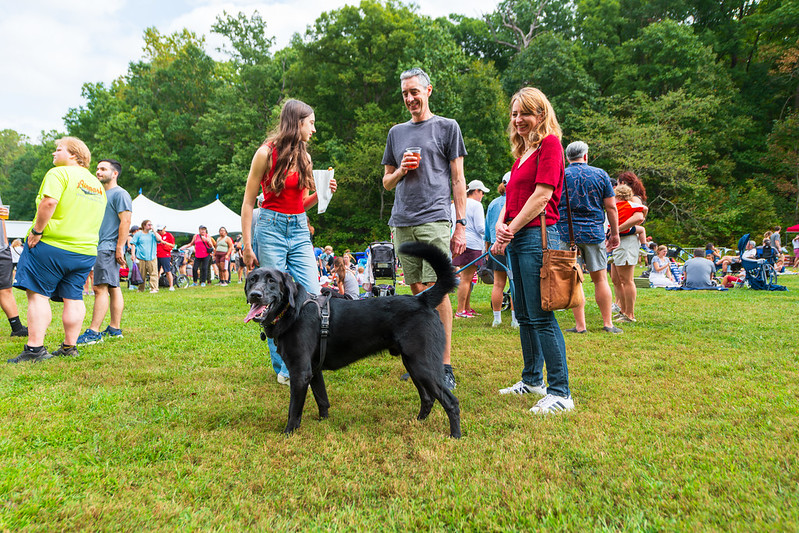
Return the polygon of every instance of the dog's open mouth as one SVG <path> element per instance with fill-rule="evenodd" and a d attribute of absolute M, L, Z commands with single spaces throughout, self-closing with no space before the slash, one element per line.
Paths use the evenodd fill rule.
<path fill-rule="evenodd" d="M 250 310 L 247 315 L 245 319 L 245 323 L 254 320 L 261 322 L 263 321 L 267 312 L 269 307 L 265 305 L 257 303 L 253 303 Z"/>

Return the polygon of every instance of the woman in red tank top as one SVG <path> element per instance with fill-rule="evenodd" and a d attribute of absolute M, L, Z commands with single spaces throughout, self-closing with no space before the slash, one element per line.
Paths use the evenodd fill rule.
<path fill-rule="evenodd" d="M 241 215 L 243 260 L 250 269 L 256 261 L 260 266 L 272 268 L 287 272 L 310 293 L 318 294 L 320 290 L 317 265 L 312 246 L 305 210 L 317 203 L 312 167 L 312 162 L 307 150 L 307 144 L 315 130 L 315 116 L 312 108 L 299 100 L 288 100 L 282 108 L 278 125 L 254 154 L 247 180 Z M 278 382 L 288 385 L 288 370 L 278 354 L 273 341 L 268 339 L 274 369 L 278 375 Z M 254 224 L 253 212 L 259 191 L 264 197 Z M 338 184 L 331 178 L 329 186 L 334 193 Z"/>

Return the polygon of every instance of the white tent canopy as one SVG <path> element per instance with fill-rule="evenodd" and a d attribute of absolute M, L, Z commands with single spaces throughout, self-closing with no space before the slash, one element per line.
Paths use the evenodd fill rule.
<path fill-rule="evenodd" d="M 133 201 L 131 225 L 139 225 L 144 220 L 151 220 L 154 226 L 159 225 L 165 225 L 168 232 L 197 233 L 200 225 L 208 227 L 209 234 L 214 235 L 218 234 L 219 227 L 224 226 L 229 233 L 241 233 L 241 221 L 240 214 L 233 211 L 227 207 L 218 199 L 206 206 L 196 209 L 183 211 L 169 208 L 159 204 L 147 198 L 143 194 L 139 194 Z"/>
<path fill-rule="evenodd" d="M 240 214 L 233 211 L 227 207 L 218 199 L 208 205 L 197 209 L 184 211 L 168 208 L 149 199 L 140 193 L 133 201 L 131 225 L 140 225 L 142 221 L 147 219 L 151 220 L 154 226 L 162 224 L 166 226 L 168 231 L 172 233 L 179 232 L 196 234 L 200 225 L 206 226 L 210 235 L 217 235 L 219 227 L 224 226 L 229 233 L 241 233 L 241 223 Z M 6 227 L 9 239 L 24 238 L 33 221 L 17 221 L 7 220 Z"/>

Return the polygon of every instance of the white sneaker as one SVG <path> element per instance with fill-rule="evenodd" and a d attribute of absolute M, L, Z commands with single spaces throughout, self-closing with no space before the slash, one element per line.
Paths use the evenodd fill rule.
<path fill-rule="evenodd" d="M 169 288 L 169 291 L 175 291 L 175 290 L 174 286 L 173 286 Z"/>
<path fill-rule="evenodd" d="M 492 323 L 491 327 L 494 328 L 495 328 L 501 325 L 501 320 L 502 319 L 498 320 L 495 319 Z"/>
<path fill-rule="evenodd" d="M 512 320 L 511 325 L 511 327 L 515 329 L 519 329 L 520 326 L 518 321 L 516 320 Z"/>
<path fill-rule="evenodd" d="M 520 381 L 510 387 L 498 390 L 500 394 L 514 394 L 518 395 L 531 394 L 537 394 L 542 396 L 546 396 L 546 388 L 543 383 L 537 386 L 531 386 L 521 381 Z"/>
<path fill-rule="evenodd" d="M 282 385 L 289 385 L 290 383 L 290 379 L 288 376 L 284 376 L 278 373 L 277 378 L 277 382 Z"/>
<path fill-rule="evenodd" d="M 621 309 L 616 303 L 612 303 L 612 309 L 611 307 L 612 313 L 621 313 Z"/>
<path fill-rule="evenodd" d="M 544 414 L 557 413 L 566 411 L 570 411 L 574 409 L 574 402 L 571 397 L 566 398 L 550 394 L 547 394 L 544 398 L 540 399 L 529 411 L 536 414 Z"/>
<path fill-rule="evenodd" d="M 149 292 L 152 294 L 160 292 L 157 290 L 150 290 Z"/>

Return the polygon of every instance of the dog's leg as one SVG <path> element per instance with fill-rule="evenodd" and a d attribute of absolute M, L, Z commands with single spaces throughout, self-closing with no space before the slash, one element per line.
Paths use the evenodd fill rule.
<path fill-rule="evenodd" d="M 422 385 L 420 381 L 417 380 L 413 373 L 409 372 L 412 381 L 416 387 L 420 397 L 421 404 L 419 413 L 417 417 L 418 420 L 425 420 L 429 415 L 434 404 L 434 398 L 429 393 L 426 387 Z"/>
<path fill-rule="evenodd" d="M 311 377 L 310 385 L 319 410 L 320 419 L 326 419 L 328 416 L 328 411 L 330 406 L 321 369 Z"/>
<path fill-rule="evenodd" d="M 460 415 L 459 401 L 452 392 L 442 385 L 439 385 L 438 389 L 440 393 L 438 399 L 447 414 L 450 424 L 450 434 L 452 438 L 461 438 Z"/>
<path fill-rule="evenodd" d="M 290 399 L 288 421 L 284 433 L 289 434 L 300 427 L 304 405 L 307 395 L 307 391 L 310 379 L 310 372 L 296 372 L 290 369 Z"/>
<path fill-rule="evenodd" d="M 433 404 L 433 398 L 439 401 L 447 414 L 450 424 L 450 434 L 452 438 L 460 438 L 461 434 L 460 423 L 460 414 L 459 403 L 454 394 L 443 386 L 443 375 L 441 368 L 431 371 L 429 365 L 419 365 L 416 359 L 403 355 L 403 360 L 410 375 L 419 392 L 421 403 L 421 407 L 418 419 L 423 420 L 429 415 Z"/>

